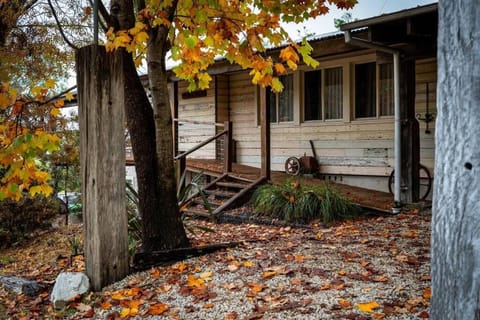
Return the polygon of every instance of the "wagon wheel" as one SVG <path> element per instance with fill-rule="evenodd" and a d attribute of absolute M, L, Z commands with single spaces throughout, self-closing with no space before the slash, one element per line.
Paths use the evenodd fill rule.
<path fill-rule="evenodd" d="M 419 175 L 420 183 L 419 181 L 420 188 L 420 192 L 419 197 L 421 201 L 425 200 L 428 196 L 431 190 L 432 185 L 432 181 L 431 174 L 427 167 L 423 166 L 425 165 L 420 164 L 419 169 Z M 390 193 L 393 194 L 394 186 L 394 173 L 395 171 L 393 170 L 390 175 L 388 184 L 389 190 Z"/>
<path fill-rule="evenodd" d="M 295 175 L 293 176 L 299 175 L 301 167 L 299 159 L 298 159 L 295 157 L 291 157 L 287 159 L 285 163 L 285 172 L 290 175 Z"/>

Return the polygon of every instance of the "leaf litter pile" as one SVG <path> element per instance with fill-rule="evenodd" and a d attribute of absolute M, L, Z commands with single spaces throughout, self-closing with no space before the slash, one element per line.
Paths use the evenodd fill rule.
<path fill-rule="evenodd" d="M 192 222 L 214 229 L 215 233 L 198 232 L 189 235 L 194 246 L 246 240 L 236 247 L 135 273 L 97 293 L 92 293 L 71 302 L 68 308 L 54 311 L 48 298 L 56 277 L 60 271 L 77 271 L 85 268 L 82 259 L 67 260 L 70 253 L 67 238 L 73 233 L 81 234 L 81 227 L 66 227 L 41 235 L 25 247 L 0 251 L 0 275 L 13 275 L 38 281 L 45 288 L 37 297 L 11 294 L 0 287 L 0 318 L 15 319 L 57 318 L 64 319 L 326 319 L 416 319 L 429 317 L 430 282 L 430 215 L 413 210 L 396 216 L 371 217 L 338 223 L 328 227 L 313 225 L 309 228 L 299 228 L 245 224 L 215 224 L 199 221 Z"/>

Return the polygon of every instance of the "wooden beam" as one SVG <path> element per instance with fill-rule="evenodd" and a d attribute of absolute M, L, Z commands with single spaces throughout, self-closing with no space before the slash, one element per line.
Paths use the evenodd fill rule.
<path fill-rule="evenodd" d="M 122 51 L 118 50 L 113 53 L 106 53 L 104 47 L 92 45 L 81 49 L 77 52 L 76 61 L 79 104 L 80 149 L 84 227 L 84 247 L 86 270 L 94 291 L 99 291 L 105 286 L 122 279 L 129 273 L 128 237 L 125 187 L 125 110 L 123 60 Z"/>
<path fill-rule="evenodd" d="M 265 179 L 270 180 L 271 172 L 270 139 L 270 107 L 267 103 L 266 94 L 266 88 L 260 88 L 259 98 L 260 100 L 260 114 L 261 136 L 261 176 L 267 178 Z"/>
<path fill-rule="evenodd" d="M 407 60 L 403 59 L 400 64 L 400 102 L 402 125 L 401 131 L 402 139 L 401 153 L 402 155 L 401 200 L 402 203 L 413 203 L 418 201 L 419 197 L 419 170 L 420 148 L 419 124 L 415 116 L 415 60 L 411 59 Z"/>

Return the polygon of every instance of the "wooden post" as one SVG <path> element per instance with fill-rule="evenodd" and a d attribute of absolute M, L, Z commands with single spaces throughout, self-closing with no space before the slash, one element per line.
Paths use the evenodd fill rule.
<path fill-rule="evenodd" d="M 125 187 L 125 151 L 124 80 L 122 56 L 120 51 L 108 54 L 102 46 L 92 45 L 79 49 L 76 58 L 79 107 L 80 139 L 80 149 L 82 184 L 84 231 L 84 248 L 86 268 L 86 272 L 95 291 L 101 290 L 104 286 L 124 278 L 129 272 L 128 240 Z"/>
<path fill-rule="evenodd" d="M 174 120 L 173 121 L 173 142 L 174 140 L 173 153 L 175 157 L 178 153 L 178 101 L 178 82 L 176 81 L 172 83 L 173 89 L 173 112 L 172 116 Z"/>
<path fill-rule="evenodd" d="M 259 96 L 260 102 L 260 114 L 261 136 L 261 175 L 268 180 L 270 180 L 271 167 L 270 160 L 270 107 L 267 101 L 265 88 L 260 88 L 260 92 Z"/>
<path fill-rule="evenodd" d="M 401 190 L 400 199 L 402 203 L 410 203 L 417 202 L 419 198 L 419 161 L 420 155 L 419 132 L 419 125 L 415 115 L 415 60 L 411 58 L 408 60 L 401 60 L 400 67 L 400 103 L 402 123 L 401 133 L 402 137 L 402 145 L 401 149 L 402 159 L 402 165 Z"/>
<path fill-rule="evenodd" d="M 228 121 L 224 121 L 224 128 L 227 132 L 226 136 L 224 136 L 224 173 L 227 173 L 232 171 L 232 149 L 233 145 L 232 138 L 232 122 Z"/>
<path fill-rule="evenodd" d="M 182 181 L 182 177 L 186 170 L 186 157 L 180 157 L 177 161 L 177 188 L 178 190 L 182 190 L 185 185 L 185 181 L 186 177 Z"/>

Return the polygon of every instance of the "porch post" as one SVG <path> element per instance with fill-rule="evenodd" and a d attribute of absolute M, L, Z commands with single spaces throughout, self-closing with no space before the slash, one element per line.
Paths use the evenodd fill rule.
<path fill-rule="evenodd" d="M 232 148 L 233 144 L 232 139 L 232 122 L 228 121 L 224 121 L 224 130 L 228 132 L 227 133 L 224 137 L 224 172 L 227 173 L 232 171 Z"/>
<path fill-rule="evenodd" d="M 270 180 L 271 167 L 270 162 L 270 117 L 269 119 L 270 111 L 270 107 L 267 102 L 266 95 L 266 88 L 260 88 L 260 92 L 259 96 L 260 102 L 260 114 L 261 136 L 261 176 L 265 177 L 268 180 Z"/>
<path fill-rule="evenodd" d="M 401 71 L 400 74 L 400 104 L 402 124 L 401 127 L 401 169 L 401 203 L 412 203 L 419 200 L 419 166 L 420 154 L 419 131 L 419 124 L 415 116 L 415 59 L 411 58 L 401 59 L 400 66 Z"/>

